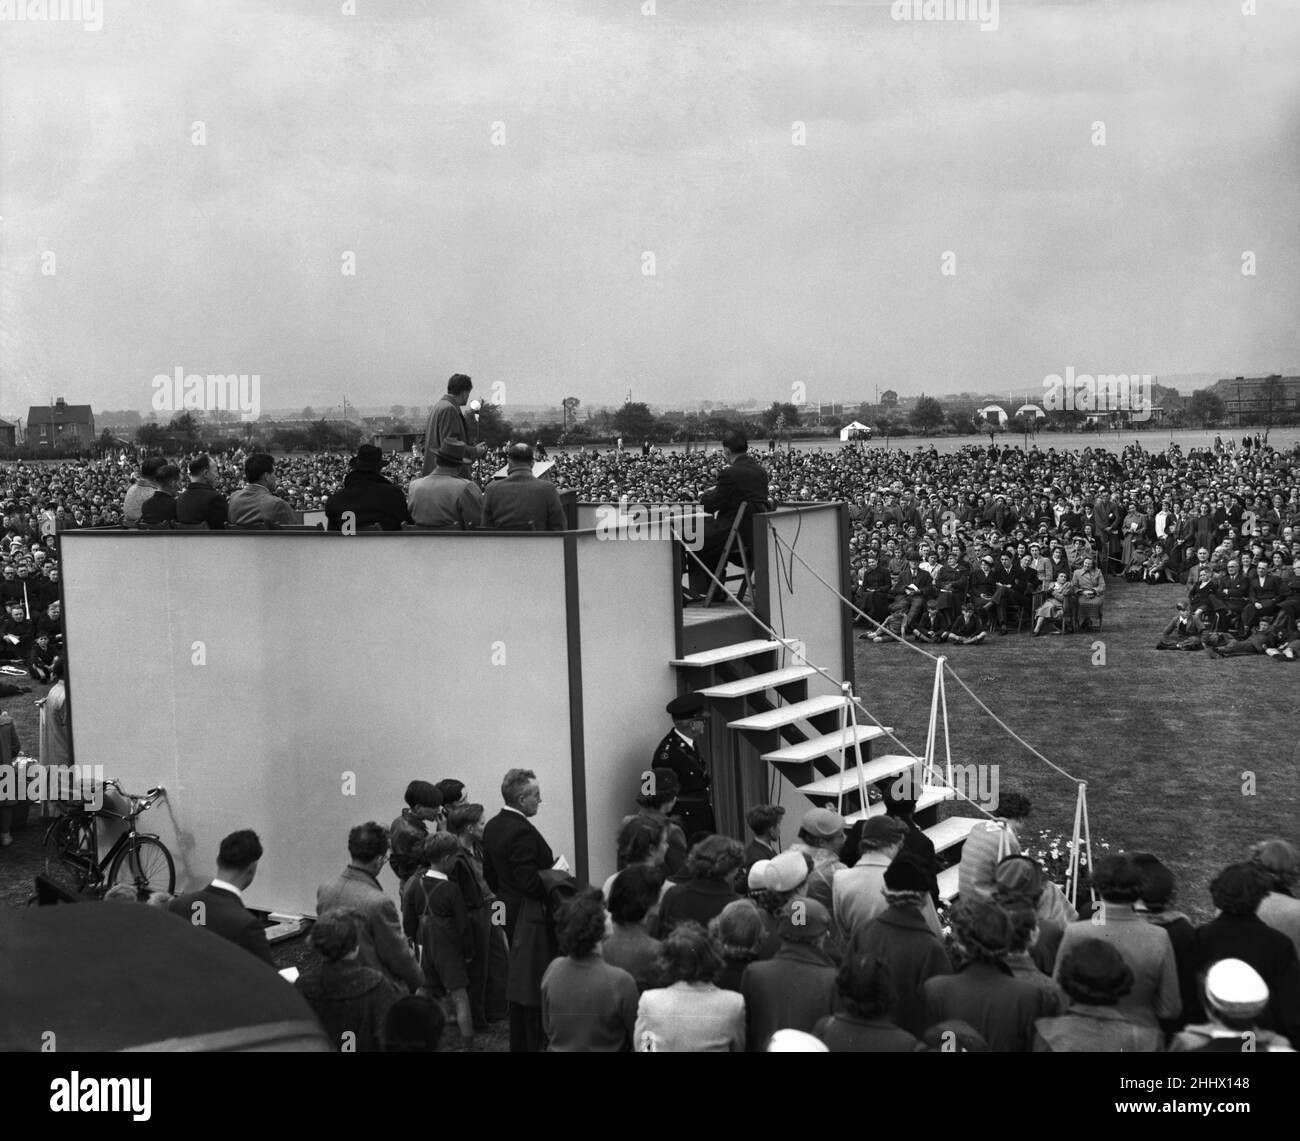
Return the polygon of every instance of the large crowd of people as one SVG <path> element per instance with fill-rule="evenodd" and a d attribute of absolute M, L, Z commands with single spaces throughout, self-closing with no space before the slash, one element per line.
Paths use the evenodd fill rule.
<path fill-rule="evenodd" d="M 347 835 L 348 865 L 317 891 L 318 916 L 308 936 L 317 956 L 295 981 L 334 1045 L 346 1051 L 477 1049 L 494 1023 L 509 1022 L 511 1051 L 598 1052 L 774 1051 L 843 1052 L 1289 1052 L 1300 1039 L 1300 854 L 1285 840 L 1264 840 L 1219 871 L 1207 888 L 1217 916 L 1197 926 L 1176 908 L 1177 886 L 1168 867 L 1153 853 L 1105 854 L 1090 869 L 1098 910 L 1083 896 L 1078 910 L 1019 845 L 1032 806 L 1021 793 L 1006 792 L 993 819 L 975 827 L 960 856 L 960 900 L 946 913 L 936 912 L 938 859 L 913 817 L 916 805 L 883 781 L 886 812 L 851 826 L 831 809 L 809 809 L 785 844 L 782 809 L 765 805 L 750 810 L 751 849 L 726 836 L 696 832 L 683 856 L 668 841 L 678 823 L 673 769 L 656 770 L 655 794 L 632 796 L 616 842 L 619 870 L 600 887 L 578 883 L 537 826 L 542 797 L 534 772 L 511 768 L 500 785 L 501 807 L 491 818 L 460 780 L 412 781 L 391 828 L 369 820 Z M 201 905 L 205 929 L 271 964 L 265 933 L 242 901 L 264 855 L 259 837 L 245 829 L 222 841 L 213 880 L 196 893 L 148 900 L 187 920 Z M 133 900 L 134 889 L 115 887 L 109 897 Z"/>
<path fill-rule="evenodd" d="M 975 642 L 1018 630 L 1043 634 L 1085 629 L 1103 622 L 1108 580 L 1185 585 L 1188 598 L 1177 614 L 1153 622 L 1163 648 L 1209 649 L 1214 653 L 1261 653 L 1294 661 L 1300 636 L 1300 446 L 1284 452 L 1247 438 L 1184 452 L 1177 443 L 1155 452 L 1134 444 L 1119 450 L 967 446 L 955 451 L 853 446 L 767 452 L 760 457 L 773 503 L 846 501 L 854 528 L 847 555 L 866 639 Z M 354 455 L 263 455 L 144 457 L 137 472 L 123 460 L 15 464 L 0 466 L 0 570 L 49 585 L 59 529 L 90 526 L 186 527 L 294 525 L 308 512 L 325 512 L 330 529 L 423 527 L 561 529 L 564 515 L 551 486 L 572 490 L 580 501 L 698 503 L 725 470 L 735 470 L 736 453 L 593 450 L 557 453 L 548 480 L 534 481 L 529 470 L 538 452 L 522 440 L 494 452 L 453 437 L 431 442 L 428 452 L 385 455 L 366 444 Z M 507 479 L 490 479 L 503 466 Z"/>
<path fill-rule="evenodd" d="M 366 1049 L 433 1049 L 449 1021 L 468 1050 L 494 1021 L 509 1020 L 512 1050 L 1164 1050 L 1283 1049 L 1300 1040 L 1300 904 L 1293 896 L 1300 860 L 1286 841 L 1261 842 L 1207 885 L 1218 916 L 1197 928 L 1173 909 L 1174 879 L 1155 855 L 1133 853 L 1100 859 L 1091 871 L 1106 921 L 1079 914 L 1016 843 L 1028 802 L 1004 793 L 999 820 L 963 846 L 960 901 L 948 915 L 938 909 L 937 860 L 906 804 L 882 789 L 889 812 L 851 829 L 830 809 L 810 809 L 791 844 L 782 843 L 782 811 L 767 804 L 750 811 L 751 846 L 717 834 L 699 787 L 683 788 L 683 772 L 657 766 L 654 791 L 634 798 L 616 844 L 619 871 L 599 888 L 577 883 L 534 825 L 541 794 L 531 771 L 507 772 L 497 814 L 470 800 L 461 781 L 413 782 L 392 828 L 366 821 L 348 836 L 349 864 L 336 882 L 321 886 L 311 940 L 320 960 L 298 983 L 332 1038 Z M 1293 659 L 1300 646 L 1300 447 L 1283 452 L 1251 439 L 1189 450 L 962 448 L 772 450 L 754 459 L 734 433 L 722 452 L 584 451 L 557 454 L 551 483 L 533 477 L 534 450 L 522 440 L 494 453 L 440 427 L 426 454 L 264 455 L 145 457 L 139 462 L 15 463 L 0 467 L 1 670 L 43 683 L 62 670 L 57 533 L 73 527 L 277 528 L 323 510 L 330 529 L 420 527 L 562 529 L 558 484 L 584 500 L 720 504 L 720 518 L 744 498 L 786 503 L 845 500 L 853 526 L 847 555 L 865 639 L 977 642 L 1014 630 L 1061 633 L 1103 623 L 1108 580 L 1184 585 L 1187 597 L 1161 634 L 1160 647 Z M 212 930 L 269 962 L 272 954 L 241 900 L 263 854 L 259 838 L 244 831 L 226 838 L 209 887 L 169 902 L 178 915 L 202 901 Z M 448 403 L 462 408 L 470 388 L 463 382 Z M 462 424 L 445 410 L 430 426 Z"/>

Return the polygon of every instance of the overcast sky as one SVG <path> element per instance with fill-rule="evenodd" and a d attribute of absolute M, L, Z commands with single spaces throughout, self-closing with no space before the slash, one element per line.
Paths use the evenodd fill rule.
<path fill-rule="evenodd" d="M 102 408 L 148 408 L 156 373 L 259 373 L 263 408 L 430 403 L 456 370 L 508 403 L 608 403 L 790 398 L 797 381 L 811 399 L 873 399 L 876 391 L 1038 390 L 1051 372 L 1263 373 L 1300 366 L 1300 67 L 1300 4 L 1259 1 L 1259 15 L 1242 16 L 1240 0 L 1002 2 L 997 25 L 895 22 L 887 4 L 684 0 L 578 2 L 358 0 L 350 17 L 339 0 L 103 0 L 103 27 L 0 22 L 0 415 L 61 395 Z M 1258 273 L 1242 275 L 1244 252 L 1254 251 Z M 945 251 L 955 254 L 955 276 L 940 273 Z"/>

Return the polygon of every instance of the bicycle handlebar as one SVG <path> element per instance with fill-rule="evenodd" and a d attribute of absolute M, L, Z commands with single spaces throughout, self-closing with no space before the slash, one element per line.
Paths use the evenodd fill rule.
<path fill-rule="evenodd" d="M 105 788 L 112 787 L 116 789 L 120 795 L 132 803 L 132 814 L 137 814 L 151 806 L 158 799 L 166 795 L 166 790 L 164 786 L 160 786 L 150 789 L 142 796 L 127 793 L 116 778 L 106 778 L 103 783 Z"/>

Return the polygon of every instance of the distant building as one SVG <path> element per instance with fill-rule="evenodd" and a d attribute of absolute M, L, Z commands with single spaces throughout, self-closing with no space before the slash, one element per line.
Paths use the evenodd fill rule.
<path fill-rule="evenodd" d="M 1127 409 L 1105 410 L 1093 410 L 1084 413 L 1085 421 L 1104 427 L 1108 426 L 1125 427 L 1145 425 L 1157 425 L 1163 422 L 1166 412 L 1165 407 L 1153 405 L 1149 410 L 1150 415 L 1134 421 L 1132 410 Z"/>
<path fill-rule="evenodd" d="M 858 439 L 869 439 L 872 434 L 872 427 L 855 420 L 841 429 L 839 434 L 841 441 L 848 441 Z"/>
<path fill-rule="evenodd" d="M 94 443 L 95 437 L 94 417 L 90 405 L 68 405 L 63 397 L 59 397 L 54 404 L 48 406 L 36 405 L 30 406 L 27 421 L 27 440 L 38 449 L 44 447 L 77 446 L 88 448 Z"/>
<path fill-rule="evenodd" d="M 987 424 L 995 424 L 1000 427 L 1004 427 L 1009 417 L 1004 408 L 996 404 L 991 404 L 977 410 L 976 415 Z"/>
<path fill-rule="evenodd" d="M 1017 408 L 1015 415 L 1019 417 L 1032 416 L 1035 420 L 1046 417 L 1046 412 L 1040 407 L 1031 403 L 1026 403 Z"/>
<path fill-rule="evenodd" d="M 12 447 L 16 446 L 16 425 L 10 423 L 4 420 L 0 420 L 0 446 L 8 447 Z"/>
<path fill-rule="evenodd" d="M 1267 414 L 1268 408 L 1263 392 L 1264 382 L 1274 377 L 1236 377 L 1221 379 L 1210 389 L 1223 400 L 1226 415 L 1238 423 L 1259 421 Z M 1284 396 L 1273 409 L 1275 415 L 1300 411 L 1300 376 L 1273 375 L 1282 382 Z"/>
<path fill-rule="evenodd" d="M 425 432 L 388 433 L 377 432 L 371 435 L 371 443 L 386 452 L 411 452 L 417 442 L 422 442 Z"/>

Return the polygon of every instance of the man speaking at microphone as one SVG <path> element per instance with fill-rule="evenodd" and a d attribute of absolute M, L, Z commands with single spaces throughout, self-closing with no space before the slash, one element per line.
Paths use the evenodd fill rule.
<path fill-rule="evenodd" d="M 470 479 L 473 461 L 487 455 L 487 446 L 480 444 L 470 444 L 467 438 L 465 419 L 463 411 L 473 387 L 471 378 L 463 374 L 455 374 L 448 379 L 446 394 L 432 407 L 426 427 L 422 476 L 428 476 L 435 468 L 437 454 L 450 439 L 464 443 L 467 462 L 462 466 L 461 475 Z"/>

